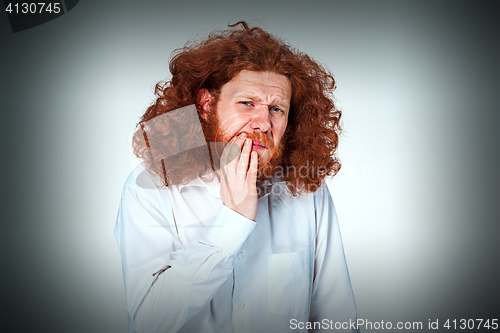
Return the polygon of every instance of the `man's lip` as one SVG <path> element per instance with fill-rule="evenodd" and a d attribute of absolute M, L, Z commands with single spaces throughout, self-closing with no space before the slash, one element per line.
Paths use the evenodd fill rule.
<path fill-rule="evenodd" d="M 252 146 L 252 150 L 265 149 L 267 149 L 267 145 L 264 144 L 260 141 L 253 141 Z"/>

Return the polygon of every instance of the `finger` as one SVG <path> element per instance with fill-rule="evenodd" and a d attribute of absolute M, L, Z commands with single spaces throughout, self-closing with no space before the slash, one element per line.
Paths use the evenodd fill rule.
<path fill-rule="evenodd" d="M 255 186 L 256 184 L 257 175 L 258 167 L 258 155 L 256 151 L 252 151 L 250 157 L 250 166 L 247 175 L 247 184 Z"/>
<path fill-rule="evenodd" d="M 250 156 L 252 144 L 252 140 L 250 138 L 246 138 L 244 142 L 243 148 L 237 165 L 237 174 L 241 176 L 243 181 L 246 179 L 246 174 L 248 170 L 248 167 Z"/>
<path fill-rule="evenodd" d="M 220 157 L 221 165 L 228 165 L 226 164 L 230 161 L 229 158 L 229 154 L 231 150 L 231 146 L 233 145 L 236 138 L 232 138 L 228 143 L 224 145 L 224 148 Z"/>
<path fill-rule="evenodd" d="M 229 187 L 229 183 L 225 169 L 226 168 L 221 168 L 221 172 L 223 176 L 221 180 L 221 192 L 223 187 L 224 188 L 228 195 L 230 202 L 230 207 L 236 207 L 235 204 L 230 186 Z"/>
<path fill-rule="evenodd" d="M 237 163 L 238 163 L 241 150 L 245 140 L 246 134 L 242 133 L 237 137 L 232 139 L 228 144 L 224 150 L 223 155 L 225 154 L 223 161 L 223 165 L 226 165 L 230 166 L 232 170 L 236 172 Z"/>

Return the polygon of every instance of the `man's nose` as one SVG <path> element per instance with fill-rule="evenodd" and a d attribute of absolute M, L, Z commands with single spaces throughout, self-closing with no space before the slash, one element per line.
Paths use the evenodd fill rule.
<path fill-rule="evenodd" d="M 256 113 L 252 116 L 251 123 L 252 129 L 257 130 L 257 129 L 264 133 L 265 133 L 270 130 L 271 126 L 269 118 L 269 110 L 267 105 L 260 105 Z"/>

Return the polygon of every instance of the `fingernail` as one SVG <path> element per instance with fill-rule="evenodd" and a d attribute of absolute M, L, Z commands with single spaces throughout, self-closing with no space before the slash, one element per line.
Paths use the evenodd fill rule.
<path fill-rule="evenodd" d="M 243 138 L 247 135 L 245 133 L 241 133 L 239 136 L 241 138 Z"/>
<path fill-rule="evenodd" d="M 251 143 L 251 139 L 247 138 L 245 141 L 245 145 L 249 145 Z"/>

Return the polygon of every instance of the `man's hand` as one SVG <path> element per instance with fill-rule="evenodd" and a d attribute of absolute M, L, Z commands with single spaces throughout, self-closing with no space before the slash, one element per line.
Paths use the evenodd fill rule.
<path fill-rule="evenodd" d="M 257 213 L 258 196 L 257 195 L 256 183 L 258 163 L 258 155 L 256 151 L 252 151 L 252 140 L 246 137 L 244 132 L 237 137 L 232 139 L 225 148 L 221 157 L 221 188 L 220 193 L 223 204 L 240 214 L 251 220 L 255 220 Z"/>

